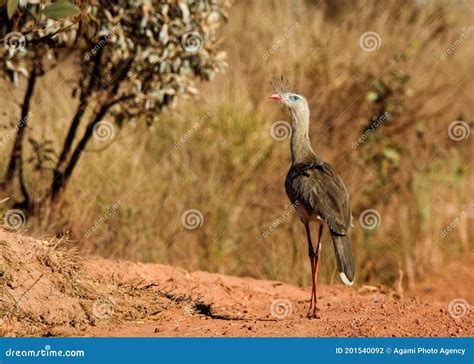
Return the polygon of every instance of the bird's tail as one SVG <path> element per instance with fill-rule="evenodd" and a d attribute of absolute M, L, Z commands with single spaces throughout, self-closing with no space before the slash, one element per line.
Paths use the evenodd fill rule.
<path fill-rule="evenodd" d="M 331 233 L 332 237 L 336 256 L 338 269 L 340 273 L 340 277 L 344 284 L 350 286 L 354 283 L 355 273 L 355 266 L 349 236 L 338 235 Z"/>

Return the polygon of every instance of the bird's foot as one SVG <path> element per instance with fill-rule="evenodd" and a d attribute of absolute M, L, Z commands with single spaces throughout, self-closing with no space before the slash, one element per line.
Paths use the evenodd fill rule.
<path fill-rule="evenodd" d="M 309 309 L 308 314 L 307 312 L 307 317 L 311 319 L 320 319 L 321 317 L 320 313 L 320 309 L 316 307 L 313 308 L 312 305 Z"/>

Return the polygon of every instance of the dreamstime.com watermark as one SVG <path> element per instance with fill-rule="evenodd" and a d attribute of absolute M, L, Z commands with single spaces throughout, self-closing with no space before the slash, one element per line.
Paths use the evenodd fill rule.
<path fill-rule="evenodd" d="M 356 149 L 384 122 L 390 118 L 392 116 L 387 112 L 384 113 L 384 114 L 378 117 L 373 117 L 373 121 L 369 128 L 354 142 L 352 144 L 352 149 Z"/>
<path fill-rule="evenodd" d="M 293 311 L 293 307 L 291 301 L 287 299 L 274 299 L 276 300 L 272 300 L 270 307 L 270 313 L 272 317 L 277 319 L 279 320 L 290 317 Z"/>
<path fill-rule="evenodd" d="M 184 50 L 190 53 L 196 53 L 203 47 L 204 43 L 203 36 L 202 38 L 201 34 L 195 31 L 192 31 L 187 33 L 183 35 L 182 41 L 182 45 Z"/>
<path fill-rule="evenodd" d="M 442 60 L 446 60 L 447 57 L 455 52 L 456 49 L 474 32 L 474 26 L 471 26 L 467 27 L 462 27 L 461 30 L 461 35 L 452 43 L 449 46 L 445 51 L 441 53 L 440 58 Z"/>
<path fill-rule="evenodd" d="M 114 126 L 111 122 L 103 120 L 93 126 L 93 137 L 100 142 L 105 141 L 111 140 L 115 138 L 115 130 Z"/>
<path fill-rule="evenodd" d="M 11 58 L 14 56 L 17 51 L 25 51 L 26 45 L 26 38 L 22 33 L 18 32 L 11 32 L 7 34 L 6 35 L 4 39 L 4 46 L 8 51 L 8 57 Z"/>
<path fill-rule="evenodd" d="M 382 44 L 382 40 L 379 34 L 373 31 L 369 31 L 364 33 L 359 37 L 359 45 L 362 50 L 366 52 L 372 52 L 379 49 L 380 48 Z"/>
<path fill-rule="evenodd" d="M 466 217 L 474 211 L 474 204 L 471 203 L 461 211 L 461 213 L 457 216 L 455 218 L 449 225 L 440 232 L 440 236 L 441 238 L 445 238 L 460 222 L 460 221 Z"/>
<path fill-rule="evenodd" d="M 107 43 L 109 38 L 114 35 L 119 31 L 120 27 L 120 26 L 116 25 L 111 29 L 104 30 L 103 32 L 99 33 L 100 39 L 100 41 L 96 44 L 84 55 L 84 59 L 88 61 L 89 60 Z"/>
<path fill-rule="evenodd" d="M 24 211 L 19 209 L 12 209 L 8 210 L 4 213 L 2 218 L 4 227 L 10 230 L 17 231 L 24 227 L 25 224 L 27 219 Z"/>
<path fill-rule="evenodd" d="M 456 120 L 452 122 L 451 122 L 449 126 L 448 127 L 448 137 L 452 140 L 457 142 L 461 141 L 466 140 L 469 138 L 470 134 L 470 127 L 468 123 L 462 120 Z"/>
<path fill-rule="evenodd" d="M 292 134 L 292 127 L 290 123 L 286 121 L 280 120 L 273 123 L 272 124 L 270 128 L 270 135 L 274 140 L 278 141 L 282 141 L 290 138 Z"/>
<path fill-rule="evenodd" d="M 204 217 L 201 211 L 200 211 L 196 209 L 190 209 L 185 211 L 182 215 L 181 220 L 183 227 L 187 229 L 188 230 L 192 230 L 197 229 L 203 226 L 204 221 Z"/>
<path fill-rule="evenodd" d="M 382 219 L 380 214 L 377 210 L 373 209 L 365 209 L 361 214 L 359 218 L 359 222 L 362 227 L 368 230 L 374 230 L 380 227 Z"/>
<path fill-rule="evenodd" d="M 193 127 L 188 130 L 174 145 L 174 148 L 177 149 L 182 145 L 196 133 L 202 126 L 202 125 L 208 121 L 212 114 L 209 111 L 203 115 L 193 126 Z"/>
<path fill-rule="evenodd" d="M 299 28 L 300 26 L 298 22 L 295 23 L 295 24 L 290 27 L 286 27 L 283 29 L 284 31 L 283 35 L 263 54 L 262 59 L 265 61 L 283 45 Z"/>
<path fill-rule="evenodd" d="M 5 350 L 5 356 L 8 357 L 18 358 L 33 357 L 85 357 L 85 350 L 53 350 L 50 345 L 45 345 L 45 347 L 41 349 L 33 350 L 19 350 L 10 348 Z"/>
<path fill-rule="evenodd" d="M 93 226 L 92 226 L 87 230 L 85 234 L 85 238 L 88 238 L 95 233 L 98 228 L 109 220 L 110 217 L 114 215 L 121 205 L 121 201 L 118 201 L 118 202 L 112 205 L 107 207 L 106 211 L 103 216 L 98 219 Z"/>
<path fill-rule="evenodd" d="M 471 307 L 470 306 L 467 300 L 466 300 L 462 298 L 458 298 L 451 300 L 448 305 L 448 312 L 451 317 L 455 319 L 460 319 L 468 315 L 469 315 Z"/>
<path fill-rule="evenodd" d="M 27 123 L 33 114 L 29 113 L 17 123 L 16 127 L 12 128 L 7 134 L 0 139 L 0 145 L 6 145 L 16 134 L 18 129 L 25 127 Z"/>
<path fill-rule="evenodd" d="M 300 204 L 298 200 L 296 202 L 285 208 L 281 215 L 275 220 L 274 221 L 262 234 L 263 237 L 266 238 L 293 213 L 296 209 L 299 204 Z"/>
<path fill-rule="evenodd" d="M 93 305 L 92 306 L 92 312 L 95 317 L 99 319 L 109 319 L 114 315 L 116 307 L 116 304 L 114 300 L 110 297 L 101 297 L 94 301 Z"/>

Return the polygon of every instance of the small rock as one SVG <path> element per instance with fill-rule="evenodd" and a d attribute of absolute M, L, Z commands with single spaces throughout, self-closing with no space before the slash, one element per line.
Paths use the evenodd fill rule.
<path fill-rule="evenodd" d="M 157 329 L 156 327 L 154 330 L 154 333 L 158 333 L 159 331 L 158 327 Z"/>

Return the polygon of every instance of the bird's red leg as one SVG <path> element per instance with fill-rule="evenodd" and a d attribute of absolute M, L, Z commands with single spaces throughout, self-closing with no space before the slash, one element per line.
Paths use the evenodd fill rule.
<path fill-rule="evenodd" d="M 315 304 L 316 295 L 315 286 L 312 282 L 312 288 L 311 293 L 310 306 L 307 315 L 307 317 L 312 317 L 312 312 L 315 307 L 316 303 Z M 312 281 L 313 283 L 314 282 L 315 266 L 314 255 L 314 251 L 313 251 L 308 255 L 310 255 L 311 271 L 312 277 Z"/>
<path fill-rule="evenodd" d="M 308 247 L 309 257 L 311 265 L 312 283 L 312 290 L 310 302 L 310 305 L 307 316 L 312 318 L 312 310 L 316 308 L 316 297 L 315 276 L 315 272 L 316 268 L 315 264 L 316 262 L 314 258 L 315 254 L 313 246 L 311 239 L 309 224 L 305 223 L 305 228 L 307 236 L 308 242 Z"/>
<path fill-rule="evenodd" d="M 313 283 L 314 291 L 314 305 L 313 318 L 320 318 L 320 314 L 317 305 L 316 287 L 317 277 L 319 265 L 319 260 L 321 249 L 321 239 L 324 225 L 322 224 L 321 223 L 319 230 L 317 248 L 316 246 L 316 251 L 314 255 L 314 264 L 312 264 L 312 266 L 314 265 Z"/>

